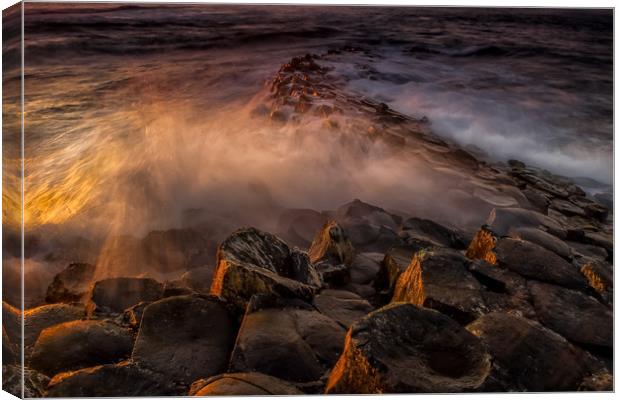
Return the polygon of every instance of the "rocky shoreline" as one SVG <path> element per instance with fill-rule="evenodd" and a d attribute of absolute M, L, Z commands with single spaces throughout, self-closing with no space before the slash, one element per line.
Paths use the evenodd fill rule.
<path fill-rule="evenodd" d="M 429 167 L 452 177 L 453 186 L 436 202 L 449 204 L 475 220 L 481 213 L 489 217 L 470 223 L 449 224 L 355 200 L 330 211 L 303 209 L 282 210 L 274 233 L 251 227 L 240 227 L 217 241 L 198 228 L 153 232 L 126 249 L 139 248 L 148 264 L 165 273 L 180 272 L 174 279 L 128 276 L 100 277 L 98 262 L 76 258 L 50 281 L 43 304 L 25 310 L 26 397 L 295 394 L 613 390 L 613 216 L 604 197 L 592 198 L 576 184 L 514 160 L 506 164 L 491 164 L 434 136 L 424 120 L 416 120 L 389 109 L 386 105 L 342 94 L 328 77 L 329 67 L 344 52 L 365 52 L 361 49 L 344 48 L 321 55 L 306 55 L 282 66 L 256 113 L 279 123 L 294 123 L 309 113 L 324 115 L 325 129 L 339 130 L 341 111 L 351 107 L 374 124 L 360 127 L 359 147 L 372 142 L 414 153 Z M 7 302 L 3 303 L 3 373 L 6 389 L 19 395 L 18 347 L 20 311 Z M 346 120 L 347 125 L 363 124 L 353 117 Z"/>

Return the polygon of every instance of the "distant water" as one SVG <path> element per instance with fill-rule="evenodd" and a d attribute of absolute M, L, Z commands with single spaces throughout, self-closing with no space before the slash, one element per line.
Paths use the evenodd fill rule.
<path fill-rule="evenodd" d="M 564 176 L 589 178 L 604 184 L 612 184 L 613 28 L 611 10 L 560 10 L 421 8 L 217 6 L 72 5 L 26 3 L 26 172 L 33 209 L 47 223 L 89 207 L 94 199 L 102 199 L 121 184 L 128 188 L 146 175 L 157 177 L 138 187 L 142 197 L 163 202 L 173 201 L 154 194 L 163 191 L 194 191 L 190 180 L 178 178 L 164 181 L 156 168 L 187 170 L 193 176 L 205 174 L 205 161 L 218 155 L 209 152 L 209 131 L 232 131 L 235 121 L 251 140 L 258 129 L 243 118 L 241 112 L 279 68 L 293 56 L 322 52 L 347 45 L 367 49 L 373 57 L 338 67 L 329 73 L 345 83 L 346 90 L 384 102 L 399 111 L 417 117 L 428 116 L 434 131 L 491 160 L 504 161 L 513 157 Z M 200 145 L 183 146 L 188 131 L 206 135 Z M 134 198 L 131 205 L 138 210 L 147 206 Z"/>

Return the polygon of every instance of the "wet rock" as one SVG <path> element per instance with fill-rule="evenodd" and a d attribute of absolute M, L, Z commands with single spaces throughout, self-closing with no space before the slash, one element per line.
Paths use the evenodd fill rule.
<path fill-rule="evenodd" d="M 545 282 L 557 284 L 562 286 L 584 290 L 587 286 L 586 280 L 576 267 L 554 253 L 536 244 L 524 240 L 508 238 L 503 238 L 497 241 L 493 250 L 496 257 L 496 263 L 499 267 L 506 268 L 527 278 L 539 280 Z"/>
<path fill-rule="evenodd" d="M 36 308 L 25 311 L 24 316 L 25 327 L 24 328 L 24 345 L 28 347 L 32 346 L 36 341 L 42 331 L 47 328 L 62 323 L 72 321 L 79 320 L 85 317 L 85 308 L 74 305 L 60 303 L 41 306 Z"/>
<path fill-rule="evenodd" d="M 399 277 L 408 267 L 417 251 L 417 247 L 405 246 L 395 246 L 387 252 L 381 264 L 380 269 L 374 281 L 374 286 L 377 291 L 384 300 L 387 301 L 392 298 L 394 288 Z"/>
<path fill-rule="evenodd" d="M 314 239 L 308 253 L 311 261 L 314 263 L 321 261 L 325 261 L 335 265 L 342 264 L 350 266 L 355 256 L 355 250 L 344 231 L 336 221 L 328 221 L 317 234 Z"/>
<path fill-rule="evenodd" d="M 295 297 L 310 299 L 321 284 L 319 275 L 311 263 L 307 255 L 296 249 L 291 250 L 284 242 L 275 236 L 258 230 L 254 228 L 247 228 L 236 231 L 222 243 L 218 251 L 217 264 L 210 293 L 224 298 L 243 309 L 251 296 L 257 294 L 275 294 L 286 297 Z"/>
<path fill-rule="evenodd" d="M 3 390 L 19 398 L 39 398 L 45 396 L 45 389 L 49 381 L 49 377 L 45 376 L 39 372 L 27 367 L 23 368 L 18 365 L 2 365 L 2 390 Z"/>
<path fill-rule="evenodd" d="M 126 309 L 143 301 L 154 301 L 162 298 L 164 285 L 150 278 L 123 278 L 112 278 L 96 281 L 90 293 L 88 308 L 89 316 L 95 312 L 104 314 L 111 313 L 121 313 Z"/>
<path fill-rule="evenodd" d="M 534 306 L 539 319 L 542 324 L 570 340 L 581 344 L 608 347 L 613 347 L 613 316 L 611 310 L 594 299 L 580 292 L 548 284 L 529 282 L 528 285 Z"/>
<path fill-rule="evenodd" d="M 379 272 L 381 260 L 383 259 L 384 255 L 380 253 L 362 253 L 356 255 L 350 267 L 350 281 L 357 284 L 368 284 L 374 280 L 378 272 Z M 378 259 L 373 255 L 379 255 Z"/>
<path fill-rule="evenodd" d="M 418 245 L 420 249 L 428 247 L 449 247 L 457 249 L 465 249 L 466 245 L 462 237 L 454 230 L 445 227 L 430 220 L 418 218 L 410 218 L 403 222 L 400 235 L 408 245 Z"/>
<path fill-rule="evenodd" d="M 374 309 L 368 302 L 357 295 L 347 291 L 326 289 L 314 297 L 314 305 L 318 311 L 334 320 L 347 329 L 353 323 L 363 317 Z"/>
<path fill-rule="evenodd" d="M 516 208 L 496 208 L 490 214 L 487 222 L 489 229 L 499 236 L 505 236 L 509 234 L 510 229 L 519 228 L 525 228 L 525 227 L 542 229 L 551 234 L 561 239 L 565 239 L 567 235 L 566 230 L 558 222 L 551 218 L 535 211 Z"/>
<path fill-rule="evenodd" d="M 284 239 L 287 243 L 304 248 L 309 248 L 316 234 L 324 225 L 327 221 L 327 217 L 321 213 L 310 209 L 293 209 L 283 212 L 279 219 L 277 227 L 277 234 Z"/>
<path fill-rule="evenodd" d="M 225 396 L 272 395 L 300 395 L 304 394 L 294 386 L 287 382 L 277 378 L 256 372 L 251 372 L 247 373 L 230 373 L 219 375 L 193 383 L 189 396 Z"/>
<path fill-rule="evenodd" d="M 346 394 L 459 392 L 475 390 L 483 384 L 492 368 L 490 358 L 479 339 L 459 326 L 455 321 L 437 311 L 421 308 L 409 303 L 395 303 L 374 312 L 354 324 L 347 334 L 344 351 L 330 375 L 326 388 L 327 394 L 340 393 Z"/>
<path fill-rule="evenodd" d="M 162 272 L 168 272 L 180 270 L 185 270 L 200 266 L 205 264 L 211 260 L 211 255 L 215 247 L 215 243 L 199 231 L 192 229 L 171 229 L 166 231 L 153 231 L 143 238 L 141 243 L 144 253 L 145 262 L 149 267 Z"/>
<path fill-rule="evenodd" d="M 110 322 L 90 320 L 81 320 L 62 323 L 45 329 L 41 332 L 34 346 L 31 357 L 31 367 L 50 376 L 60 372 L 74 370 L 112 362 L 120 361 L 130 355 L 133 344 L 133 338 L 130 331 Z"/>
<path fill-rule="evenodd" d="M 537 244 L 542 247 L 555 253 L 565 259 L 570 260 L 572 257 L 570 247 L 562 240 L 542 230 L 535 228 L 525 228 L 524 227 L 511 229 L 509 232 L 509 236 L 516 239 L 522 239 Z"/>
<path fill-rule="evenodd" d="M 192 295 L 165 298 L 148 305 L 144 310 L 138 334 L 131 358 L 142 367 L 165 374 L 168 379 L 188 385 L 202 376 L 210 376 L 225 371 L 236 332 L 235 323 L 225 304 L 221 300 L 209 296 Z"/>
<path fill-rule="evenodd" d="M 493 357 L 493 371 L 483 390 L 488 391 L 533 391 L 537 392 L 550 391 L 564 391 L 575 390 L 588 370 L 585 353 L 569 343 L 566 339 L 535 322 L 524 318 L 504 313 L 490 313 L 480 318 L 467 326 L 468 330 L 483 340 Z"/>
<path fill-rule="evenodd" d="M 342 348 L 345 331 L 339 324 L 309 307 L 300 305 L 304 308 L 285 307 L 273 308 L 264 308 L 253 311 L 250 306 L 243 320 L 231 359 L 230 371 L 259 372 L 294 382 L 306 382 L 318 380 L 335 363 Z"/>
<path fill-rule="evenodd" d="M 392 302 L 408 302 L 416 305 L 435 309 L 449 316 L 459 322 L 465 324 L 486 312 L 487 308 L 482 295 L 482 286 L 467 269 L 468 262 L 466 258 L 456 251 L 445 249 L 436 249 L 429 251 L 420 251 L 413 258 L 406 271 L 401 274 L 395 286 Z"/>
<path fill-rule="evenodd" d="M 165 396 L 178 395 L 182 394 L 171 385 L 167 384 L 164 376 L 142 368 L 131 362 L 126 361 L 116 364 L 109 364 L 58 374 L 51 379 L 47 388 L 46 397 L 118 397 L 141 396 Z"/>
<path fill-rule="evenodd" d="M 579 386 L 578 391 L 602 391 L 609 392 L 613 391 L 613 377 L 607 370 L 603 370 L 595 373 L 586 377 Z"/>
<path fill-rule="evenodd" d="M 84 301 L 84 298 L 89 290 L 93 278 L 95 273 L 95 266 L 87 263 L 75 263 L 69 265 L 66 269 L 57 274 L 47 290 L 46 299 L 47 303 L 60 303 L 58 302 L 68 303 Z"/>
<path fill-rule="evenodd" d="M 611 266 L 605 262 L 597 261 L 588 261 L 581 266 L 580 271 L 586 278 L 590 287 L 596 291 L 607 304 L 611 303 L 613 296 L 613 270 Z"/>
<path fill-rule="evenodd" d="M 208 294 L 211 286 L 214 272 L 214 267 L 210 266 L 205 267 L 201 267 L 192 269 L 186 272 L 181 276 L 181 280 L 186 286 L 195 291 L 199 293 Z"/>
<path fill-rule="evenodd" d="M 2 305 L 2 323 L 3 327 L 12 343 L 21 343 L 21 334 L 22 330 L 21 314 L 20 310 L 14 307 L 3 300 Z"/>

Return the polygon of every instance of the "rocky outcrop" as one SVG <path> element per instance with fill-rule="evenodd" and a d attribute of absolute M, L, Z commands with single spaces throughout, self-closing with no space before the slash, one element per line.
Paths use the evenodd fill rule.
<path fill-rule="evenodd" d="M 95 273 L 95 266 L 87 263 L 75 263 L 68 266 L 68 267 L 56 275 L 48 288 L 45 300 L 49 303 L 57 303 L 61 302 L 66 303 L 80 302 L 85 300 L 85 297 L 90 288 L 91 283 Z"/>
<path fill-rule="evenodd" d="M 308 252 L 310 259 L 313 263 L 324 262 L 335 265 L 344 264 L 350 266 L 355 256 L 355 250 L 341 226 L 335 221 L 328 221 L 318 233 L 315 237 Z"/>
<path fill-rule="evenodd" d="M 31 357 L 30 366 L 36 370 L 50 376 L 60 372 L 74 370 L 122 360 L 130 355 L 133 344 L 133 337 L 129 331 L 108 321 L 81 320 L 62 323 L 45 329 L 41 332 L 34 346 Z"/>
<path fill-rule="evenodd" d="M 538 318 L 542 324 L 572 341 L 583 344 L 612 348 L 613 344 L 613 315 L 611 309 L 591 297 L 580 292 L 552 285 L 534 282 L 529 282 L 528 285 Z"/>
<path fill-rule="evenodd" d="M 192 269 L 184 273 L 181 277 L 181 281 L 189 288 L 199 293 L 208 294 L 212 283 L 214 271 L 214 266 L 207 266 Z"/>
<path fill-rule="evenodd" d="M 38 338 L 40 333 L 45 329 L 58 324 L 71 321 L 83 319 L 85 315 L 84 307 L 73 305 L 60 303 L 41 306 L 36 308 L 25 311 L 24 316 L 24 345 L 28 347 L 32 346 Z"/>
<path fill-rule="evenodd" d="M 507 236 L 511 229 L 520 228 L 534 228 L 541 229 L 561 239 L 566 239 L 567 235 L 566 229 L 556 220 L 548 216 L 532 210 L 521 209 L 517 208 L 496 208 L 491 213 L 487 221 L 489 228 L 495 233 L 500 236 Z"/>
<path fill-rule="evenodd" d="M 417 246 L 419 250 L 431 247 L 448 247 L 458 249 L 465 249 L 466 245 L 465 241 L 457 231 L 445 227 L 431 220 L 413 217 L 404 221 L 401 226 L 400 235 L 403 239 L 405 243 L 411 246 Z"/>
<path fill-rule="evenodd" d="M 356 294 L 342 290 L 336 290 L 326 289 L 314 297 L 313 303 L 317 310 L 337 322 L 342 326 L 346 328 L 375 309 L 370 303 Z"/>
<path fill-rule="evenodd" d="M 50 378 L 44 375 L 39 372 L 27 367 L 23 368 L 18 365 L 2 365 L 2 390 L 3 390 L 19 398 L 39 398 L 45 396 L 45 390 Z"/>
<path fill-rule="evenodd" d="M 363 285 L 372 283 L 377 275 L 381 267 L 381 262 L 384 257 L 383 253 L 360 253 L 355 256 L 351 265 L 349 274 L 351 283 Z"/>
<path fill-rule="evenodd" d="M 417 252 L 406 271 L 401 274 L 396 283 L 392 302 L 408 302 L 416 305 L 435 309 L 442 312 L 463 324 L 467 323 L 488 311 L 482 293 L 484 288 L 480 283 L 468 270 L 468 260 L 457 251 L 437 248 L 432 250 Z"/>
<path fill-rule="evenodd" d="M 274 294 L 285 297 L 297 297 L 309 300 L 321 285 L 320 277 L 306 254 L 296 249 L 290 249 L 286 243 L 272 234 L 266 233 L 253 228 L 247 228 L 236 231 L 219 246 L 217 257 L 217 264 L 210 293 L 225 298 L 240 309 L 244 309 L 251 296 L 257 294 Z"/>
<path fill-rule="evenodd" d="M 563 337 L 533 321 L 520 317 L 503 313 L 490 313 L 467 325 L 468 330 L 483 340 L 493 357 L 493 371 L 484 388 L 487 391 L 561 391 L 574 390 L 588 372 L 588 364 L 585 352 L 572 345 Z"/>
<path fill-rule="evenodd" d="M 386 253 L 374 282 L 374 286 L 382 299 L 386 302 L 392 298 L 396 283 L 401 274 L 408 268 L 414 256 L 417 252 L 416 247 L 406 246 L 397 246 L 392 248 Z"/>
<path fill-rule="evenodd" d="M 308 305 L 300 302 L 288 305 L 260 306 L 255 304 L 253 299 L 244 318 L 237 338 L 230 365 L 231 371 L 248 372 L 259 372 L 293 382 L 309 382 L 318 380 L 335 363 L 342 348 L 345 333 L 345 329 L 333 320 L 321 314 Z"/>
<path fill-rule="evenodd" d="M 421 308 L 409 303 L 394 303 L 372 313 L 353 325 L 347 333 L 344 351 L 330 375 L 326 390 L 328 394 L 340 393 L 345 394 L 458 392 L 474 390 L 482 386 L 491 370 L 491 360 L 480 340 L 460 326 L 453 320 L 437 311 Z"/>
<path fill-rule="evenodd" d="M 148 305 L 144 310 L 139 330 L 132 353 L 132 359 L 142 367 L 164 374 L 168 379 L 183 385 L 188 385 L 200 377 L 214 375 L 225 371 L 236 333 L 235 321 L 224 303 L 219 299 L 210 296 L 190 295 L 165 298 Z"/>
<path fill-rule="evenodd" d="M 55 375 L 48 384 L 46 392 L 46 397 L 116 397 L 139 396 L 167 396 L 183 394 L 172 385 L 168 384 L 165 376 L 153 372 L 140 367 L 134 363 L 125 361 L 117 364 L 109 364 L 62 373 Z"/>
<path fill-rule="evenodd" d="M 90 316 L 95 312 L 100 314 L 119 313 L 130 307 L 143 301 L 154 301 L 163 297 L 164 285 L 150 278 L 132 278 L 123 277 L 119 278 L 112 278 L 96 281 L 89 294 L 88 312 Z"/>
<path fill-rule="evenodd" d="M 249 372 L 247 373 L 228 373 L 197 381 L 192 386 L 189 393 L 190 396 L 243 396 L 258 395 L 262 396 L 269 395 L 286 395 L 291 396 L 304 394 L 294 386 L 287 382 L 277 378 L 256 372 Z"/>

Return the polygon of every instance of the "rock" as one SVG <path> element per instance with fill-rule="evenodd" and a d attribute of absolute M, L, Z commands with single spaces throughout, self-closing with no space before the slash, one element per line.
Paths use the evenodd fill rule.
<path fill-rule="evenodd" d="M 259 372 L 293 382 L 308 382 L 318 380 L 337 360 L 344 340 L 345 330 L 333 320 L 315 311 L 309 306 L 300 309 L 291 306 L 253 310 L 248 305 L 248 312 L 244 317 L 231 358 L 230 371 L 247 372 Z"/>
<path fill-rule="evenodd" d="M 608 259 L 610 254 L 604 248 L 597 246 L 570 241 L 566 243 L 571 247 L 571 254 L 576 258 L 583 258 L 594 259 L 598 261 L 604 261 Z"/>
<path fill-rule="evenodd" d="M 91 283 L 95 273 L 95 266 L 87 263 L 74 263 L 69 265 L 66 269 L 57 274 L 47 290 L 46 299 L 47 303 L 66 303 L 79 302 L 83 301 L 90 288 Z"/>
<path fill-rule="evenodd" d="M 511 159 L 507 162 L 509 166 L 515 169 L 523 169 L 526 167 L 525 163 L 524 163 L 521 161 L 513 159 Z"/>
<path fill-rule="evenodd" d="M 8 335 L 3 325 L 2 330 L 2 365 L 10 364 L 19 363 L 21 358 L 17 351 L 18 349 L 15 344 L 12 343 Z"/>
<path fill-rule="evenodd" d="M 491 313 L 481 317 L 467 326 L 468 330 L 483 340 L 493 357 L 493 371 L 484 388 L 485 391 L 532 391 L 536 392 L 553 391 L 570 391 L 576 389 L 588 369 L 584 352 L 569 343 L 566 339 L 535 322 L 524 318 L 504 313 Z"/>
<path fill-rule="evenodd" d="M 88 311 L 89 315 L 95 313 L 121 313 L 126 309 L 143 301 L 154 301 L 162 298 L 164 285 L 150 278 L 132 278 L 122 277 L 120 278 L 111 278 L 102 280 L 95 282 L 89 297 Z"/>
<path fill-rule="evenodd" d="M 613 209 L 614 206 L 613 201 L 613 193 L 611 192 L 605 192 L 603 193 L 598 193 L 594 195 L 594 199 L 600 204 L 609 209 Z"/>
<path fill-rule="evenodd" d="M 384 252 L 393 246 L 402 244 L 402 240 L 393 228 L 383 225 L 375 225 L 365 219 L 357 218 L 344 220 L 339 222 L 356 250 L 363 252 Z"/>
<path fill-rule="evenodd" d="M 496 239 L 489 231 L 483 228 L 478 233 L 472 242 L 467 252 L 468 257 L 474 259 L 480 259 L 510 270 L 528 278 L 556 284 L 567 287 L 583 290 L 588 286 L 585 279 L 578 269 L 556 254 L 538 245 L 525 240 L 509 238 Z"/>
<path fill-rule="evenodd" d="M 362 202 L 361 200 L 355 198 L 355 200 L 338 208 L 335 216 L 338 221 L 343 221 L 343 220 L 360 218 L 365 219 L 376 225 L 385 225 L 393 229 L 398 229 L 398 226 L 401 222 L 401 218 L 387 212 L 382 208 Z"/>
<path fill-rule="evenodd" d="M 199 293 L 208 294 L 211 286 L 214 272 L 214 267 L 209 266 L 207 267 L 201 267 L 192 269 L 186 272 L 181 276 L 181 280 L 186 286 L 195 291 Z"/>
<path fill-rule="evenodd" d="M 316 263 L 320 261 L 325 261 L 335 265 L 342 264 L 350 266 L 355 256 L 355 250 L 352 245 L 343 229 L 334 221 L 328 221 L 317 234 L 314 239 L 308 252 L 311 262 Z"/>
<path fill-rule="evenodd" d="M 314 210 L 308 209 L 291 209 L 283 212 L 279 219 L 276 232 L 281 237 L 288 243 L 303 248 L 309 248 L 313 240 L 315 235 L 324 225 L 328 221 L 326 216 Z"/>
<path fill-rule="evenodd" d="M 45 397 L 45 389 L 49 381 L 48 377 L 28 367 L 23 368 L 18 365 L 2 365 L 2 390 L 3 390 L 19 398 L 36 398 Z"/>
<path fill-rule="evenodd" d="M 210 296 L 191 295 L 165 298 L 148 305 L 144 310 L 138 334 L 131 358 L 142 367 L 164 374 L 168 379 L 188 385 L 200 377 L 214 375 L 225 371 L 236 333 L 235 322 L 227 307 L 221 300 Z"/>
<path fill-rule="evenodd" d="M 608 305 L 613 299 L 613 270 L 611 266 L 605 262 L 597 261 L 588 261 L 581 266 L 580 271 L 586 278 L 590 287 L 594 289 Z"/>
<path fill-rule="evenodd" d="M 47 388 L 46 397 L 114 397 L 147 396 L 168 396 L 178 395 L 182 394 L 171 385 L 167 384 L 164 376 L 142 368 L 135 364 L 127 361 L 116 364 L 109 364 L 58 374 L 51 379 Z"/>
<path fill-rule="evenodd" d="M 392 298 L 394 288 L 399 277 L 408 267 L 417 251 L 417 247 L 405 246 L 395 246 L 387 252 L 381 264 L 380 269 L 374 281 L 374 287 L 383 299 L 387 302 Z"/>
<path fill-rule="evenodd" d="M 582 217 L 586 216 L 585 211 L 580 207 L 566 200 L 559 199 L 555 198 L 556 199 L 551 200 L 549 207 L 567 216 L 573 216 L 573 215 Z"/>
<path fill-rule="evenodd" d="M 127 326 L 135 330 L 139 328 L 144 310 L 152 302 L 141 302 L 127 309 L 118 317 L 117 321 L 123 326 Z"/>
<path fill-rule="evenodd" d="M 325 286 L 341 286 L 349 283 L 350 279 L 350 271 L 349 267 L 345 264 L 333 264 L 327 261 L 319 261 L 313 265 L 321 277 L 321 279 Z"/>
<path fill-rule="evenodd" d="M 351 292 L 356 294 L 364 299 L 369 300 L 374 300 L 376 293 L 376 291 L 371 284 L 363 285 L 350 282 L 346 284 L 339 287 L 339 289 Z"/>
<path fill-rule="evenodd" d="M 455 321 L 437 311 L 420 308 L 410 303 L 394 303 L 372 313 L 354 324 L 347 333 L 344 351 L 330 374 L 325 393 L 332 394 L 338 393 L 349 394 L 460 392 L 474 390 L 483 384 L 491 369 L 490 357 L 479 339 L 459 326 Z"/>
<path fill-rule="evenodd" d="M 546 194 L 543 192 L 531 188 L 527 188 L 522 191 L 523 195 L 525 196 L 535 210 L 543 214 L 547 214 L 547 211 L 549 207 L 550 201 L 551 196 Z"/>
<path fill-rule="evenodd" d="M 541 229 L 561 239 L 565 239 L 567 235 L 566 230 L 558 222 L 551 218 L 535 211 L 516 208 L 495 208 L 490 214 L 487 222 L 489 229 L 499 236 L 505 236 L 509 234 L 510 229 L 519 228 L 536 228 Z"/>
<path fill-rule="evenodd" d="M 275 236 L 258 230 L 254 228 L 247 228 L 236 231 L 221 244 L 217 256 L 217 264 L 210 293 L 224 298 L 236 305 L 240 309 L 244 309 L 247 302 L 253 294 L 275 294 L 285 297 L 297 297 L 309 300 L 321 285 L 320 277 L 306 254 L 296 249 L 291 249 L 281 240 Z"/>
<path fill-rule="evenodd" d="M 204 265 L 211 260 L 210 256 L 215 248 L 216 244 L 202 233 L 193 229 L 172 229 L 165 231 L 152 231 L 143 238 L 141 242 L 144 254 L 145 261 L 148 266 L 161 272 L 167 272 L 190 269 Z"/>
<path fill-rule="evenodd" d="M 256 372 L 251 372 L 247 373 L 230 373 L 218 375 L 199 382 L 198 385 L 193 384 L 189 394 L 191 396 L 225 396 L 274 395 L 300 395 L 304 394 L 294 386 L 287 382 L 271 376 Z"/>
<path fill-rule="evenodd" d="M 415 255 L 406 271 L 400 275 L 395 287 L 392 302 L 408 302 L 418 306 L 423 306 L 435 309 L 464 324 L 469 322 L 488 311 L 482 296 L 483 287 L 467 269 L 468 262 L 466 258 L 454 250 L 437 248 L 430 251 L 420 251 Z"/>
<path fill-rule="evenodd" d="M 590 244 L 601 247 L 605 249 L 609 252 L 613 252 L 613 235 L 603 232 L 585 232 L 583 239 L 583 243 Z"/>
<path fill-rule="evenodd" d="M 25 311 L 24 316 L 25 327 L 24 330 L 24 345 L 27 347 L 33 346 L 42 330 L 61 323 L 83 319 L 85 316 L 85 308 L 74 305 L 58 303 L 54 304 L 46 305 Z"/>
<path fill-rule="evenodd" d="M 356 255 L 350 267 L 350 281 L 357 284 L 370 284 L 375 278 L 380 269 L 380 264 L 384 254 L 376 253 L 362 253 Z M 381 256 L 377 262 L 376 256 L 373 259 L 373 254 Z"/>
<path fill-rule="evenodd" d="M 51 376 L 59 372 L 75 370 L 87 367 L 118 361 L 129 356 L 133 345 L 133 338 L 130 331 L 108 321 L 81 320 L 62 323 L 45 329 L 41 332 L 34 346 L 31 357 L 31 367 L 45 374 Z"/>
<path fill-rule="evenodd" d="M 558 255 L 567 260 L 572 259 L 570 247 L 562 240 L 542 230 L 535 228 L 525 228 L 514 228 L 509 231 L 509 236 L 516 239 L 522 239 L 537 244 L 542 247 L 553 252 Z"/>
<path fill-rule="evenodd" d="M 408 245 L 416 245 L 421 249 L 429 247 L 449 247 L 457 249 L 465 249 L 466 245 L 462 237 L 456 231 L 445 227 L 430 220 L 418 218 L 410 218 L 403 222 L 400 235 Z"/>
<path fill-rule="evenodd" d="M 528 285 L 538 318 L 542 324 L 570 340 L 581 344 L 608 347 L 613 347 L 613 315 L 611 310 L 594 299 L 580 292 L 548 284 L 529 282 Z"/>
<path fill-rule="evenodd" d="M 347 291 L 326 289 L 314 297 L 314 305 L 318 311 L 334 320 L 347 329 L 353 323 L 363 317 L 374 309 L 368 302 L 357 295 Z"/>
<path fill-rule="evenodd" d="M 165 281 L 163 284 L 162 298 L 169 297 L 177 296 L 194 294 L 195 292 L 190 288 L 186 286 L 182 280 L 172 280 L 170 281 Z"/>
<path fill-rule="evenodd" d="M 612 392 L 613 390 L 613 376 L 606 370 L 598 371 L 598 372 L 584 378 L 578 389 L 580 391 L 594 391 L 601 392 L 599 391 Z"/>
<path fill-rule="evenodd" d="M 21 314 L 20 310 L 3 301 L 2 304 L 2 320 L 3 330 L 5 330 L 7 335 L 13 344 L 21 343 L 22 337 L 22 325 Z"/>

